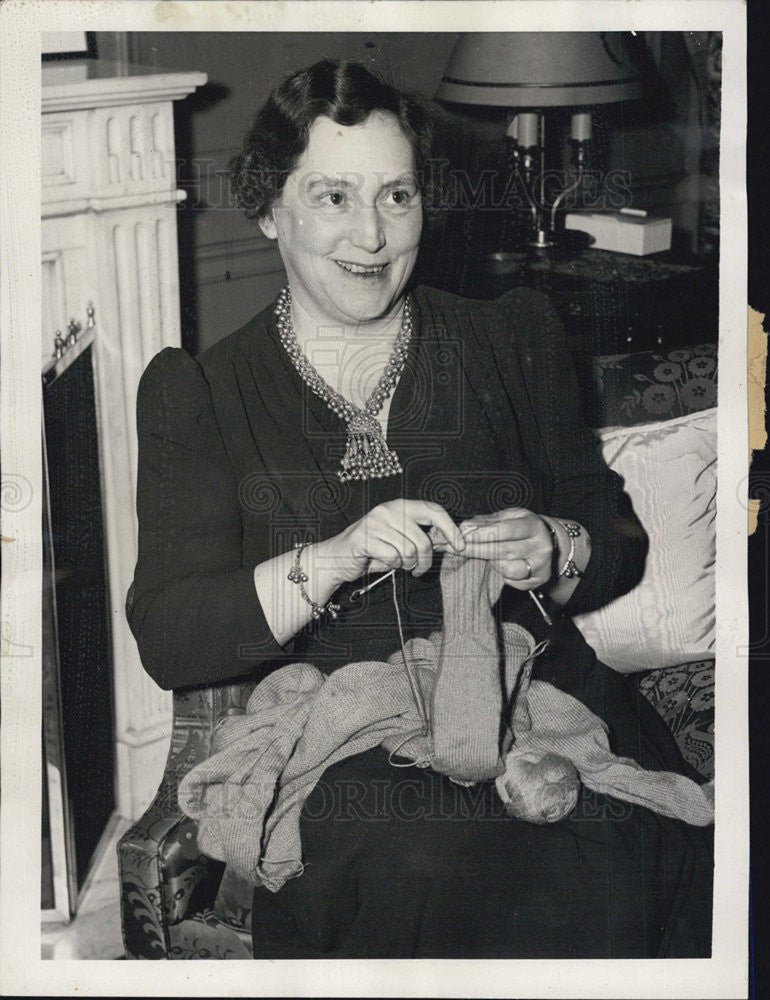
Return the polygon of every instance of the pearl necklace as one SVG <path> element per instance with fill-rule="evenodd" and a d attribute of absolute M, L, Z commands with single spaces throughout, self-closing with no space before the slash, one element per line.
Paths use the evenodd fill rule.
<path fill-rule="evenodd" d="M 397 453 L 389 448 L 377 417 L 385 401 L 393 390 L 404 367 L 413 329 L 411 304 L 408 298 L 405 302 L 402 325 L 385 368 L 375 388 L 362 408 L 353 405 L 327 383 L 310 362 L 298 343 L 291 319 L 291 291 L 286 285 L 279 295 L 275 309 L 280 340 L 299 374 L 310 389 L 346 423 L 348 434 L 347 448 L 337 475 L 341 481 L 381 478 L 402 473 L 402 468 Z"/>

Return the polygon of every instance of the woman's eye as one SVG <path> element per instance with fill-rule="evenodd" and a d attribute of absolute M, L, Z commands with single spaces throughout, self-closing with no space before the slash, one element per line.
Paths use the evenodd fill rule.
<path fill-rule="evenodd" d="M 389 193 L 387 201 L 391 204 L 400 207 L 404 207 L 408 206 L 413 196 L 414 192 L 408 189 L 393 189 Z"/>
<path fill-rule="evenodd" d="M 341 191 L 328 191 L 321 198 L 321 202 L 335 207 L 339 207 L 345 203 L 345 194 Z"/>

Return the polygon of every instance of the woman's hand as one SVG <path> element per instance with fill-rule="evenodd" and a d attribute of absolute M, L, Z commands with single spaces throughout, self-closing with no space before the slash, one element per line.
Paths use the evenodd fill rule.
<path fill-rule="evenodd" d="M 524 508 L 510 508 L 488 515 L 478 515 L 463 522 L 460 527 L 467 541 L 462 555 L 471 558 L 483 559 L 492 563 L 508 585 L 520 590 L 530 590 L 542 587 L 551 580 L 554 569 L 554 540 L 548 525 L 540 516 Z M 436 546 L 436 550 L 445 551 L 449 548 L 442 544 Z"/>
<path fill-rule="evenodd" d="M 444 508 L 434 502 L 399 499 L 379 505 L 362 518 L 339 534 L 317 545 L 317 558 L 338 585 L 357 579 L 367 571 L 380 572 L 400 568 L 411 571 L 415 577 L 423 574 L 431 567 L 433 560 L 433 545 L 423 526 L 431 526 L 439 530 L 448 543 L 443 550 L 462 552 L 466 549 L 463 535 Z"/>

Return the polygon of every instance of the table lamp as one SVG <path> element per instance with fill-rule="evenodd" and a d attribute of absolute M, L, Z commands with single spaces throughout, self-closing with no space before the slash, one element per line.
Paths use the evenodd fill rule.
<path fill-rule="evenodd" d="M 585 169 L 586 145 L 593 133 L 590 106 L 628 100 L 641 96 L 641 70 L 631 57 L 628 33 L 609 32 L 495 32 L 460 34 L 437 94 L 439 100 L 456 104 L 510 108 L 513 112 L 506 133 L 510 141 L 513 169 L 528 203 L 531 222 L 525 243 L 538 249 L 557 245 L 556 215 L 568 195 L 581 185 Z M 551 204 L 546 204 L 545 135 L 547 109 L 572 107 L 570 138 L 575 178 L 558 192 Z"/>

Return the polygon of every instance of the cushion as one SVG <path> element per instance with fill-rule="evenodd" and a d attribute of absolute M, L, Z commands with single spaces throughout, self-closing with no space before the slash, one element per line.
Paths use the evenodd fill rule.
<path fill-rule="evenodd" d="M 630 426 L 678 417 L 715 407 L 717 399 L 717 344 L 703 344 L 666 351 L 662 349 L 635 352 L 623 355 L 599 356 L 594 359 L 594 386 L 595 392 L 593 426 Z"/>
<path fill-rule="evenodd" d="M 715 656 L 715 577 L 716 413 L 715 407 L 674 419 L 635 427 L 607 428 L 597 432 L 605 460 L 625 480 L 625 488 L 650 538 L 650 548 L 642 580 L 635 589 L 596 611 L 574 617 L 576 623 L 601 660 L 621 673 L 664 667 Z"/>

